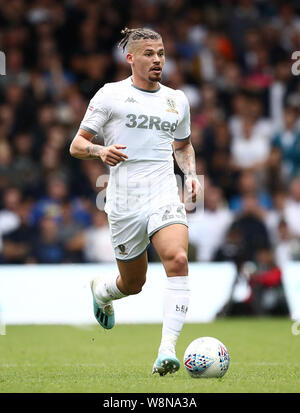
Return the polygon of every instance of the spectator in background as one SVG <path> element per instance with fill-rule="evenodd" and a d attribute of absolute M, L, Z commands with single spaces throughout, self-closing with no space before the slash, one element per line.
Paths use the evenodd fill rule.
<path fill-rule="evenodd" d="M 68 176 L 68 172 L 66 168 L 66 165 L 62 163 L 62 153 L 53 146 L 49 145 L 43 145 L 40 156 L 40 169 L 39 173 L 41 182 L 40 183 L 41 186 L 45 185 L 45 183 L 51 176 L 56 175 L 61 175 L 62 179 L 67 180 Z M 44 188 L 40 188 L 40 191 L 44 191 Z"/>
<path fill-rule="evenodd" d="M 42 116 L 40 120 L 40 112 L 42 112 L 45 107 L 52 107 L 54 112 L 55 108 L 52 104 L 52 100 L 50 94 L 48 93 L 46 85 L 44 81 L 41 73 L 36 69 L 31 72 L 29 85 L 27 89 L 29 95 L 33 101 L 37 103 L 36 110 L 37 117 L 37 121 L 40 122 L 43 117 Z M 37 126 L 36 125 L 32 125 L 33 129 Z M 49 116 L 48 119 L 49 122 Z"/>
<path fill-rule="evenodd" d="M 293 46 L 293 37 L 295 33 L 300 30 L 300 18 L 296 15 L 294 5 L 290 2 L 285 2 L 279 5 L 277 16 L 276 14 L 272 20 L 272 24 L 277 27 L 280 33 L 280 37 L 279 41 L 281 46 L 287 51 L 291 50 Z"/>
<path fill-rule="evenodd" d="M 34 141 L 33 136 L 29 133 L 20 133 L 14 136 L 13 147 L 14 156 L 12 164 L 12 169 L 15 173 L 17 177 L 17 185 L 25 192 L 30 192 L 38 185 L 39 179 L 38 175 L 39 171 L 39 168 L 37 164 L 32 158 Z"/>
<path fill-rule="evenodd" d="M 226 117 L 230 116 L 233 110 L 232 103 L 236 96 L 243 96 L 240 93 L 242 86 L 242 72 L 240 66 L 235 62 L 231 61 L 225 64 L 224 73 L 222 83 L 220 84 L 218 89 L 220 101 L 223 109 L 226 114 Z"/>
<path fill-rule="evenodd" d="M 63 177 L 56 174 L 49 177 L 46 184 L 46 193 L 44 197 L 36 202 L 33 206 L 30 216 L 31 224 L 34 226 L 38 226 L 41 219 L 45 216 L 51 217 L 58 222 L 61 222 L 61 217 L 60 204 L 68 199 L 68 187 L 66 182 Z"/>
<path fill-rule="evenodd" d="M 245 71 L 247 74 L 255 71 L 258 64 L 258 54 L 261 48 L 262 42 L 262 34 L 260 28 L 254 26 L 248 28 L 245 33 L 244 39 L 245 43 L 245 46 L 243 50 L 243 63 L 245 67 Z"/>
<path fill-rule="evenodd" d="M 240 89 L 237 93 L 234 94 L 231 100 L 227 106 L 227 112 L 229 131 L 232 136 L 239 136 L 241 129 L 242 118 L 243 119 L 248 116 L 248 111 L 249 99 L 248 94 L 244 91 Z"/>
<path fill-rule="evenodd" d="M 13 110 L 11 106 L 7 104 L 2 104 L 0 107 L 0 141 L 4 141 L 11 136 L 13 130 L 14 122 L 14 114 Z M 1 88 L 0 90 L 0 98 L 1 96 Z"/>
<path fill-rule="evenodd" d="M 4 236 L 9 233 L 17 229 L 20 225 L 20 220 L 18 212 L 22 206 L 21 201 L 22 203 L 22 193 L 18 188 L 10 187 L 3 191 L 0 213 L 0 263 L 1 261 L 2 241 Z"/>
<path fill-rule="evenodd" d="M 228 304 L 224 308 L 222 313 L 228 315 L 268 316 L 277 315 L 285 316 L 289 313 L 283 289 L 281 269 L 275 261 L 272 249 L 268 245 L 257 249 L 251 262 L 247 260 L 239 269 L 234 286 L 231 298 Z"/>
<path fill-rule="evenodd" d="M 73 211 L 72 204 L 67 200 L 60 203 L 61 221 L 58 230 L 58 238 L 64 247 L 65 251 L 65 261 L 70 262 L 84 262 L 83 252 L 83 248 L 73 248 L 74 242 L 76 238 L 82 231 L 85 227 L 83 223 L 78 220 L 76 220 Z M 86 205 L 86 210 L 88 211 L 90 207 L 89 205 Z"/>
<path fill-rule="evenodd" d="M 214 80 L 216 75 L 215 62 L 216 35 L 215 33 L 208 31 L 205 35 L 203 39 L 202 46 L 197 54 L 194 59 L 196 68 L 197 72 L 198 70 L 197 76 L 204 82 L 210 82 Z"/>
<path fill-rule="evenodd" d="M 204 211 L 200 210 L 188 215 L 189 229 L 189 236 L 191 244 L 193 244 L 196 249 L 196 259 L 199 261 L 211 261 L 220 245 L 222 244 L 226 233 L 232 221 L 233 216 L 224 201 L 221 189 L 212 185 L 213 186 L 205 186 L 204 197 Z"/>
<path fill-rule="evenodd" d="M 257 250 L 255 256 L 255 270 L 251 275 L 249 282 L 251 289 L 251 296 L 248 302 L 250 306 L 251 314 L 256 316 L 269 315 L 287 315 L 288 311 L 281 279 L 282 277 L 281 270 L 276 263 L 271 248 L 264 247 Z"/>
<path fill-rule="evenodd" d="M 53 148 L 59 152 L 63 151 L 67 143 L 67 139 L 68 135 L 66 127 L 61 123 L 57 122 L 53 122 L 47 129 L 46 136 L 46 141 L 45 145 L 53 147 Z"/>
<path fill-rule="evenodd" d="M 7 141 L 3 140 L 4 141 L 0 141 L 0 190 L 2 190 L 10 186 L 15 185 L 16 177 L 15 172 L 12 168 L 12 151 L 11 147 Z"/>
<path fill-rule="evenodd" d="M 228 127 L 227 122 L 223 120 L 220 120 L 204 128 L 200 127 L 196 121 L 192 123 L 191 137 L 198 162 L 200 160 L 205 163 L 205 170 L 201 170 L 201 174 L 208 174 L 210 178 L 214 183 L 217 186 L 221 187 L 226 198 L 231 195 L 233 188 L 233 174 L 231 170 L 228 166 L 230 163 L 230 146 L 231 138 Z"/>
<path fill-rule="evenodd" d="M 295 177 L 300 174 L 300 130 L 297 124 L 299 116 L 299 109 L 293 106 L 287 106 L 284 111 L 283 122 L 283 127 L 275 133 L 272 142 L 272 150 L 270 155 L 271 159 L 270 163 L 274 166 L 279 166 L 279 177 L 282 183 L 285 184 Z"/>
<path fill-rule="evenodd" d="M 242 234 L 242 237 L 245 242 L 246 260 L 249 261 L 253 261 L 255 254 L 258 249 L 270 246 L 270 241 L 268 231 L 263 219 L 264 219 L 264 212 L 258 203 L 256 196 L 252 194 L 247 194 L 243 196 L 242 203 L 243 207 L 239 214 L 235 218 L 231 224 Z"/>
<path fill-rule="evenodd" d="M 232 61 L 235 57 L 235 53 L 230 39 L 225 33 L 215 29 L 206 32 L 202 43 L 203 43 L 202 47 L 197 48 L 200 50 L 195 55 L 194 63 L 195 71 L 203 82 L 214 82 L 218 87 L 222 87 L 223 83 L 224 71 L 227 62 Z"/>
<path fill-rule="evenodd" d="M 3 238 L 3 262 L 7 264 L 24 264 L 32 262 L 32 248 L 35 236 L 33 229 L 29 224 L 29 218 L 30 203 L 27 201 L 18 205 L 16 212 L 18 217 L 19 223 L 18 227 L 6 234 Z"/>
<path fill-rule="evenodd" d="M 236 50 L 240 57 L 245 49 L 245 36 L 248 29 L 255 27 L 259 27 L 261 17 L 258 10 L 255 5 L 251 0 L 241 0 L 230 9 L 231 17 L 228 16 L 229 28 L 230 35 Z"/>
<path fill-rule="evenodd" d="M 227 231 L 225 235 L 225 239 L 215 253 L 213 257 L 213 261 L 218 262 L 232 262 L 235 264 L 237 273 L 241 271 L 242 266 L 246 261 L 248 257 L 246 247 L 246 242 L 243 238 L 242 233 L 240 229 L 237 225 L 231 225 Z"/>
<path fill-rule="evenodd" d="M 228 166 L 230 163 L 230 153 L 231 137 L 227 123 L 223 119 L 214 125 L 211 136 L 210 143 L 206 142 L 206 147 L 210 149 L 210 154 L 206 150 L 205 157 L 207 164 L 207 171 L 215 185 L 222 188 L 225 197 L 228 199 L 231 195 L 234 188 L 234 175 L 232 171 Z"/>
<path fill-rule="evenodd" d="M 247 115 L 241 118 L 240 121 L 232 131 L 233 135 L 231 147 L 232 163 L 232 169 L 239 171 L 250 169 L 263 174 L 268 161 L 271 147 L 271 140 L 272 128 L 270 122 L 262 117 L 262 106 L 257 97 L 248 100 L 248 105 Z"/>
<path fill-rule="evenodd" d="M 176 28 L 176 38 L 175 45 L 178 55 L 182 56 L 183 59 L 188 61 L 192 61 L 197 52 L 199 48 L 199 47 L 196 42 L 191 42 L 189 36 L 190 33 L 188 25 L 178 25 Z"/>
<path fill-rule="evenodd" d="M 201 88 L 201 104 L 199 108 L 199 111 L 195 111 L 194 118 L 195 122 L 204 129 L 213 127 L 217 122 L 223 120 L 223 113 L 219 103 L 218 94 L 216 87 L 211 83 L 204 83 Z"/>
<path fill-rule="evenodd" d="M 246 170 L 241 172 L 238 180 L 238 188 L 237 186 L 238 194 L 234 196 L 229 199 L 229 205 L 230 209 L 236 213 L 242 212 L 243 208 L 243 202 L 246 195 L 251 195 L 257 199 L 257 204 L 264 210 L 272 208 L 272 199 L 268 192 L 264 190 L 259 188 L 256 176 L 254 172 L 250 170 Z"/>
<path fill-rule="evenodd" d="M 35 145 L 38 147 L 33 154 L 35 158 L 39 158 L 40 152 L 40 146 L 42 146 L 46 139 L 46 134 L 49 127 L 57 121 L 57 111 L 55 105 L 50 102 L 51 101 L 47 101 L 38 106 L 36 114 L 37 120 L 32 128 L 32 132 L 34 137 Z M 36 100 L 39 101 L 38 97 Z M 40 86 L 37 87 L 40 88 Z"/>
<path fill-rule="evenodd" d="M 13 47 L 8 50 L 6 57 L 6 78 L 5 83 L 10 83 L 8 84 L 15 83 L 21 85 L 25 87 L 28 85 L 30 77 L 24 66 L 24 54 L 23 50 L 19 47 Z"/>
<path fill-rule="evenodd" d="M 19 132 L 25 130 L 30 130 L 31 126 L 35 121 L 35 103 L 27 94 L 27 90 L 19 84 L 15 83 L 10 83 L 12 84 L 7 84 L 5 91 L 5 102 L 12 108 L 14 119 L 12 133 Z"/>
<path fill-rule="evenodd" d="M 31 257 L 31 261 L 40 264 L 59 264 L 65 262 L 66 252 L 62 243 L 59 239 L 58 230 L 58 224 L 56 220 L 51 216 L 44 215 L 38 222 L 38 231 L 37 235 L 32 243 Z"/>
<path fill-rule="evenodd" d="M 41 53 L 39 65 L 42 72 L 43 80 L 45 84 L 46 88 L 46 93 L 52 96 L 55 101 L 59 101 L 63 99 L 67 89 L 74 81 L 74 75 L 70 72 L 64 69 L 62 65 L 62 60 L 58 53 L 54 51 L 45 51 Z"/>
<path fill-rule="evenodd" d="M 63 176 L 57 174 L 53 175 L 50 175 L 46 183 L 46 193 L 44 197 L 39 200 L 34 204 L 30 215 L 31 223 L 34 226 L 38 225 L 41 218 L 45 216 L 51 217 L 58 223 L 62 222 L 62 216 L 61 205 L 67 201 L 71 203 L 72 213 L 74 218 L 85 226 L 90 225 L 91 219 L 89 212 L 85 208 L 85 207 L 79 199 L 70 199 L 68 183 Z"/>

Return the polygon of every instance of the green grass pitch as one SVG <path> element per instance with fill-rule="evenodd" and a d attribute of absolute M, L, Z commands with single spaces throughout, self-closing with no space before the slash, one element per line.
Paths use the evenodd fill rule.
<path fill-rule="evenodd" d="M 213 336 L 222 341 L 228 348 L 231 359 L 229 370 L 222 379 L 191 379 L 182 365 L 177 373 L 163 377 L 151 374 L 152 366 L 157 354 L 161 331 L 161 325 L 116 325 L 111 331 L 105 331 L 98 325 L 84 327 L 66 326 L 7 326 L 6 335 L 0 336 L 0 393 L 37 393 L 107 393 L 247 393 L 258 392 L 287 393 L 300 391 L 300 335 L 293 335 L 291 331 L 292 321 L 286 318 L 266 319 L 236 318 L 232 319 L 228 318 L 205 324 L 186 324 L 178 341 L 177 355 L 181 362 L 186 347 L 195 338 L 203 336 Z"/>

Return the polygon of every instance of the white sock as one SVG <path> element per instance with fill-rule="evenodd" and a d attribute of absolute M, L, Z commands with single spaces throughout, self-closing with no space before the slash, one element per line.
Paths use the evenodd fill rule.
<path fill-rule="evenodd" d="M 159 349 L 159 353 L 175 355 L 175 349 L 176 343 L 182 329 L 185 319 L 186 313 L 188 309 L 190 294 L 188 276 L 176 276 L 174 277 L 168 277 L 164 295 L 164 310 L 162 332 L 162 337 Z"/>
<path fill-rule="evenodd" d="M 95 288 L 95 294 L 97 299 L 101 302 L 105 304 L 112 300 L 116 300 L 121 298 L 126 297 L 126 295 L 122 293 L 119 289 L 116 284 L 117 277 L 114 275 L 108 275 L 104 280 L 104 282 L 100 282 L 96 283 Z"/>

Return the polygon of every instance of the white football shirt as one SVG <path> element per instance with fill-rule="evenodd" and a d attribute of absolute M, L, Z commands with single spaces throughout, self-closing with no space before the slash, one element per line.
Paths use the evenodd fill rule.
<path fill-rule="evenodd" d="M 184 140 L 190 137 L 190 110 L 188 100 L 182 91 L 172 89 L 161 84 L 156 91 L 147 91 L 134 86 L 130 77 L 122 81 L 105 84 L 95 95 L 91 100 L 85 115 L 81 123 L 80 128 L 103 136 L 105 146 L 116 144 L 126 145 L 126 149 L 120 149 L 128 156 L 127 160 L 110 168 L 110 177 L 106 195 L 106 205 L 105 209 L 106 213 L 137 210 L 151 202 L 156 208 L 167 202 L 178 202 L 178 189 L 174 173 L 172 140 Z"/>

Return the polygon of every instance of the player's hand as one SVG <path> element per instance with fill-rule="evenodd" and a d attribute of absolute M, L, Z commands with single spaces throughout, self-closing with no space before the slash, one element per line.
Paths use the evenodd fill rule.
<path fill-rule="evenodd" d="M 126 154 L 119 150 L 120 149 L 126 149 L 126 146 L 117 144 L 114 144 L 114 145 L 103 147 L 99 153 L 100 158 L 101 158 L 104 163 L 110 166 L 114 166 L 121 162 L 122 162 L 129 158 Z"/>
<path fill-rule="evenodd" d="M 202 186 L 200 182 L 197 177 L 198 176 L 192 175 L 186 177 L 186 186 L 188 193 L 188 198 L 192 197 L 191 198 L 192 202 L 195 203 L 197 198 L 197 195 L 201 193 L 202 189 Z"/>

